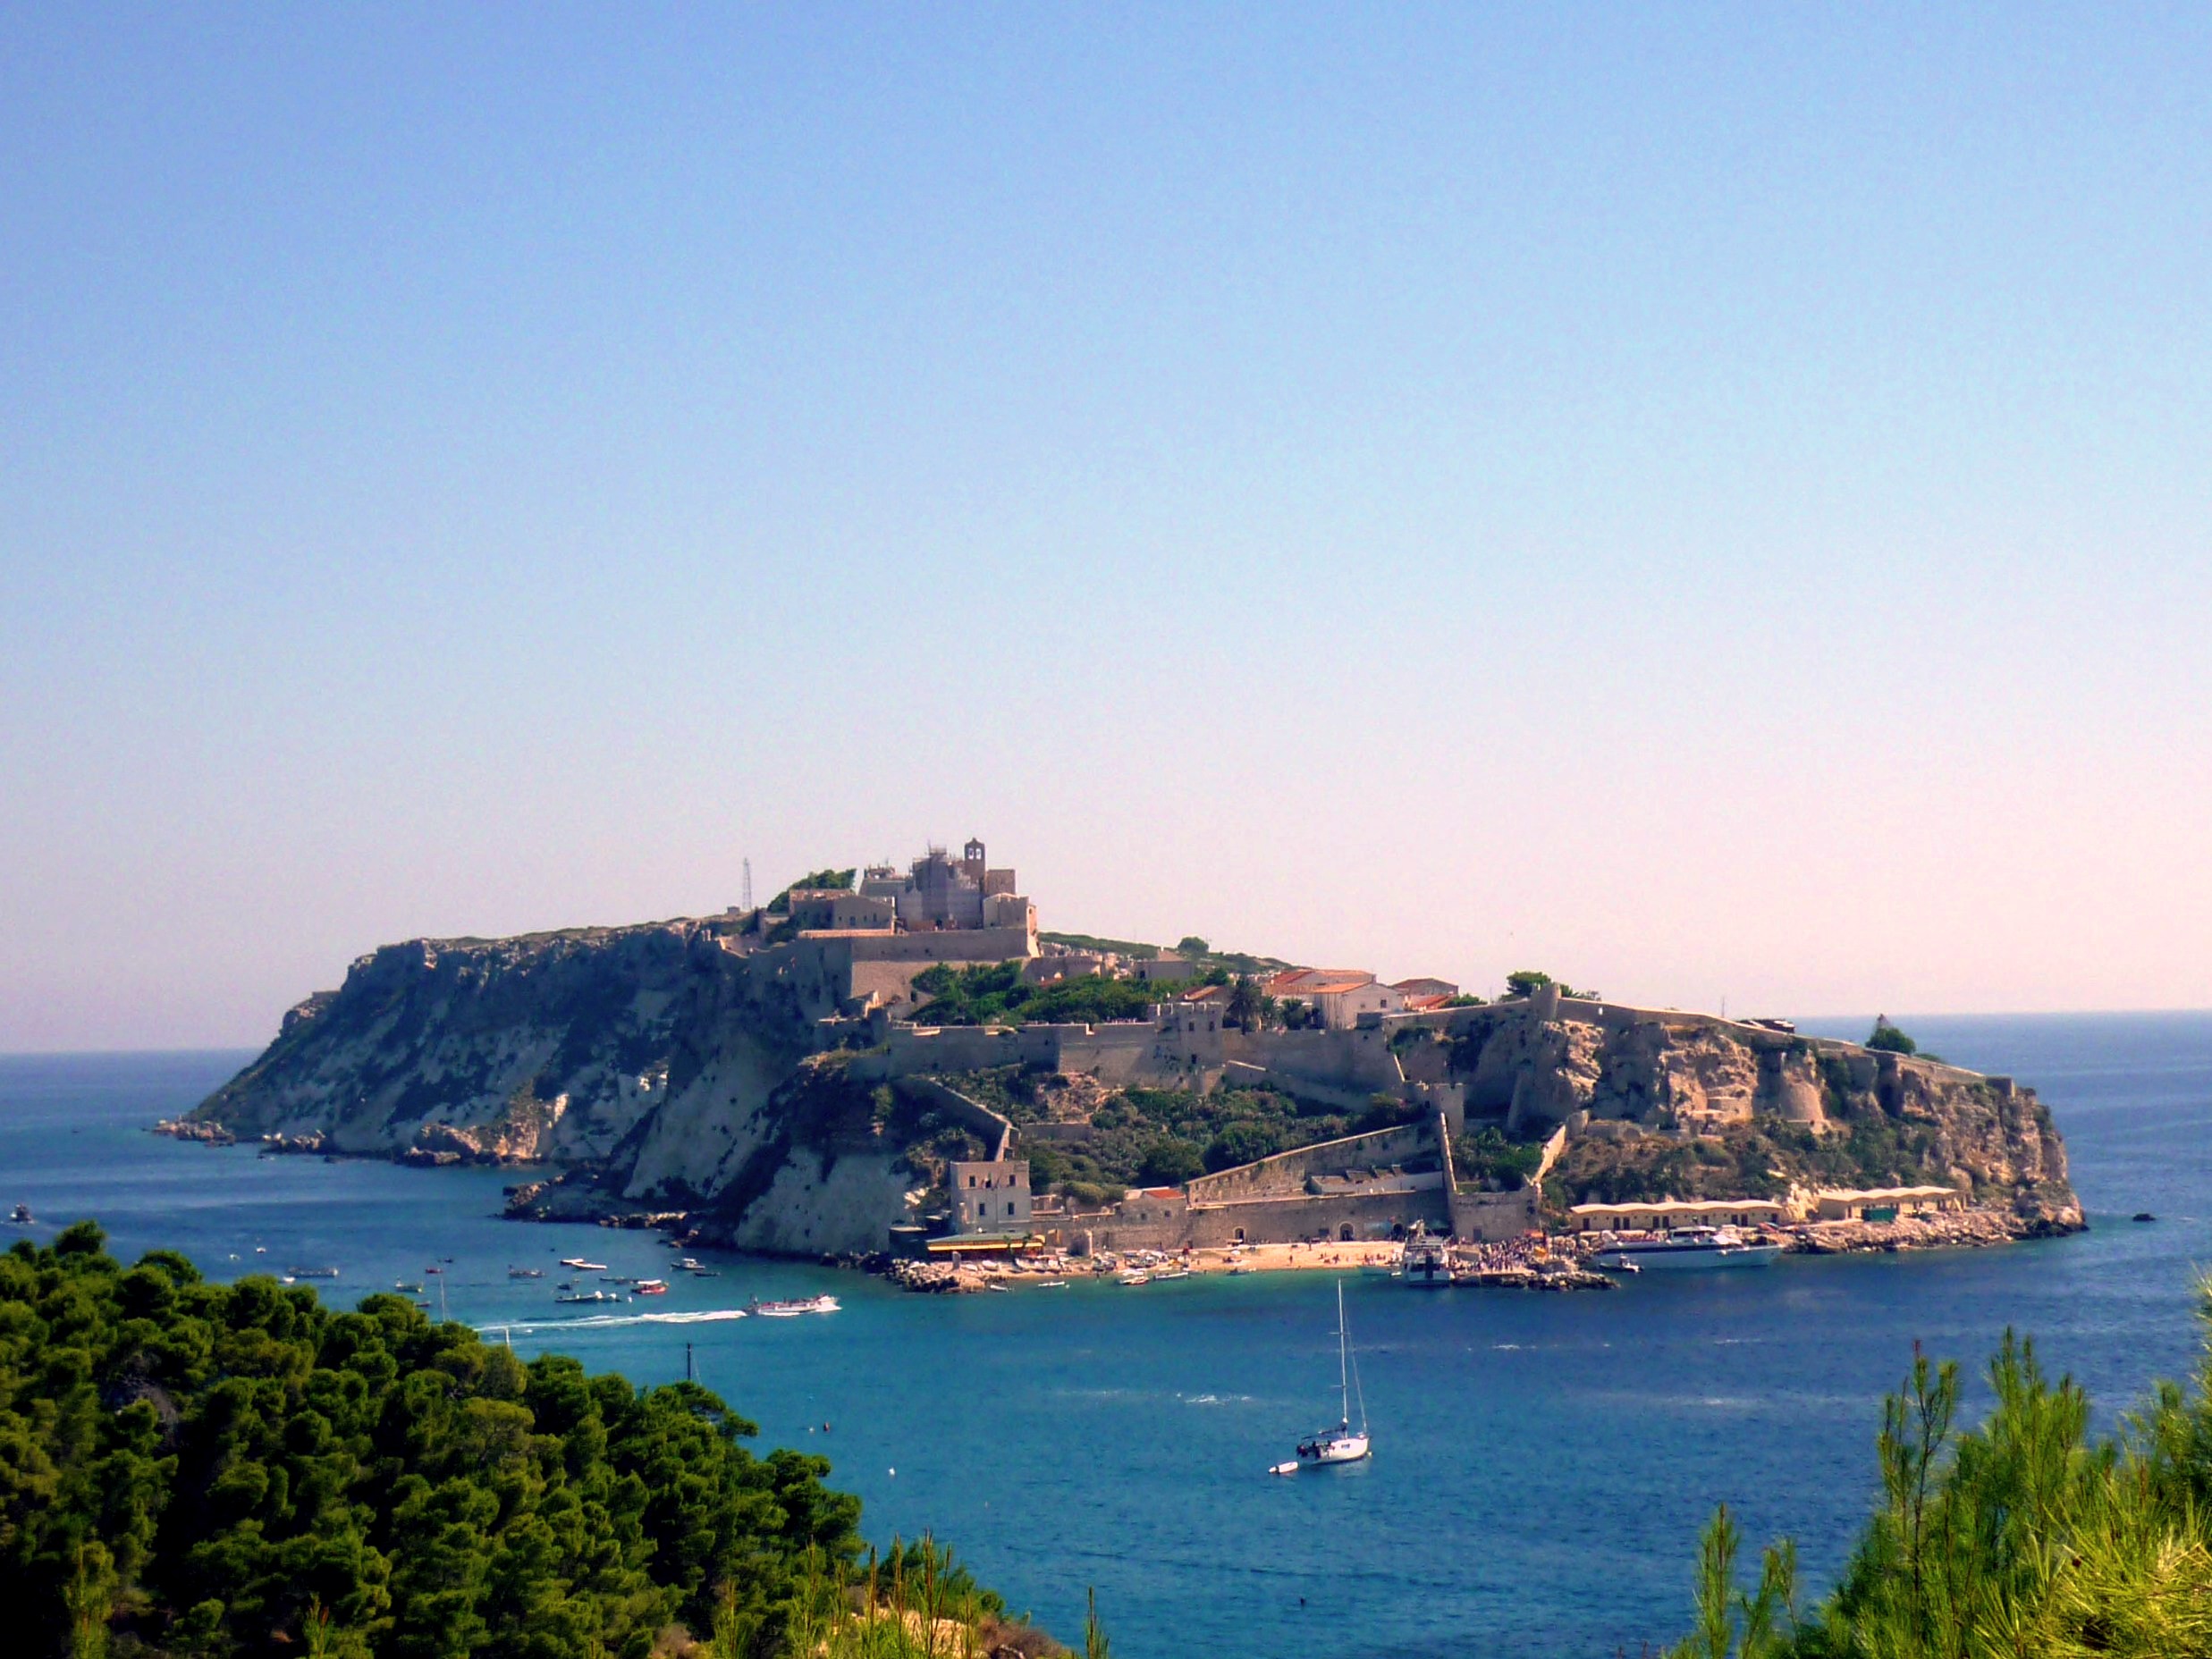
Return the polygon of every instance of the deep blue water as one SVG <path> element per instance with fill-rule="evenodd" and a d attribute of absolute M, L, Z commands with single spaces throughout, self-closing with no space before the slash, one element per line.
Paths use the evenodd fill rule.
<path fill-rule="evenodd" d="M 227 1054 L 0 1058 L 0 1204 L 29 1200 L 42 1225 L 97 1215 L 119 1253 L 181 1246 L 214 1276 L 336 1263 L 344 1300 L 423 1276 L 441 1262 L 451 1315 L 481 1325 L 525 1318 L 517 1350 L 559 1346 L 648 1383 L 681 1376 L 688 1341 L 701 1377 L 762 1425 L 764 1441 L 826 1453 L 880 1540 L 932 1527 L 1013 1602 L 1064 1635 L 1079 1630 L 1085 1587 L 1095 1586 L 1119 1654 L 1152 1659 L 1194 1649 L 1311 1659 L 1380 1655 L 1608 1655 L 1681 1632 L 1696 1533 L 1715 1501 L 1729 1501 L 1754 1539 L 1793 1531 L 1815 1580 L 1834 1572 L 1870 1497 L 1879 1398 L 1905 1371 L 1914 1341 L 1977 1365 L 2008 1324 L 2035 1335 L 2047 1364 L 2086 1383 L 2106 1420 L 2195 1356 L 2190 1289 L 2199 1264 L 2212 1264 L 2212 1015 L 1906 1020 L 1917 1037 L 1954 1061 L 2034 1083 L 2058 1115 L 2092 1233 L 2005 1251 L 1784 1262 L 1767 1273 L 1661 1277 L 1585 1298 L 1407 1291 L 1372 1280 L 1347 1283 L 1378 1453 L 1360 1470 L 1275 1481 L 1261 1472 L 1327 1409 L 1334 1372 L 1331 1281 L 1303 1275 L 951 1299 L 904 1296 L 850 1273 L 721 1258 L 722 1278 L 679 1280 L 649 1323 L 561 1324 L 548 1316 L 555 1257 L 585 1253 L 622 1273 L 664 1271 L 668 1257 L 648 1235 L 498 1221 L 501 1175 L 258 1156 L 163 1141 L 142 1126 L 191 1104 L 246 1057 Z M 832 1318 L 713 1320 L 752 1297 L 828 1289 L 846 1304 Z M 508 1263 L 546 1266 L 544 1283 L 509 1282 Z M 1862 1019 L 1818 1028 L 1862 1037 Z"/>

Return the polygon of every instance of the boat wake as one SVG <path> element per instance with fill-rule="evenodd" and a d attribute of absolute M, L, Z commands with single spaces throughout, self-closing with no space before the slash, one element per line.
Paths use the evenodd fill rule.
<path fill-rule="evenodd" d="M 477 1327 L 480 1335 L 504 1332 L 523 1333 L 550 1329 L 568 1331 L 652 1325 L 688 1325 L 732 1321 L 748 1317 L 745 1309 L 596 1315 L 564 1318 L 502 1321 Z"/>

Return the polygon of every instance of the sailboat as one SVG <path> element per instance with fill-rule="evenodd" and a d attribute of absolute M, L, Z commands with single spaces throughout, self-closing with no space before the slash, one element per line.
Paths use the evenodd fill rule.
<path fill-rule="evenodd" d="M 1315 1432 L 1298 1444 L 1296 1458 L 1271 1466 L 1271 1474 L 1291 1475 L 1310 1465 L 1317 1467 L 1357 1462 L 1371 1456 L 1371 1443 L 1362 1390 L 1358 1390 L 1356 1367 L 1352 1360 L 1343 1302 L 1342 1281 L 1337 1284 L 1340 1371 L 1340 1422 L 1334 1427 Z M 1352 1427 L 1352 1404 L 1356 1395 L 1359 1405 L 1359 1427 L 1355 1433 Z"/>

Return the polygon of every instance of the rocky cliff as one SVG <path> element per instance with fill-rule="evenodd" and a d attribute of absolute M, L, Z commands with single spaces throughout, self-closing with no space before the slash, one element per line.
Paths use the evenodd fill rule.
<path fill-rule="evenodd" d="M 2080 1208 L 2069 1183 L 2064 1150 L 2048 1110 L 2030 1088 L 1939 1062 L 1701 1015 L 1556 999 L 1546 1008 L 1510 1003 L 1468 1012 L 1449 1037 L 1451 1074 L 1465 1083 L 1469 1118 L 1493 1117 L 1519 1135 L 1566 1124 L 1570 1147 L 1557 1173 L 1557 1195 L 1568 1202 L 1782 1194 L 1793 1187 L 1943 1184 L 2056 1227 L 2080 1225 Z"/>
<path fill-rule="evenodd" d="M 689 1208 L 709 1234 L 745 1247 L 795 1252 L 881 1249 L 886 1226 L 903 1218 L 917 1175 L 876 1122 L 870 1092 L 846 1081 L 833 1057 L 813 1056 L 815 1002 L 793 990 L 787 952 L 750 949 L 711 922 L 682 922 L 485 940 L 414 940 L 358 959 L 337 991 L 317 993 L 291 1011 L 270 1048 L 190 1116 L 241 1136 L 279 1135 L 342 1153 L 536 1164 L 566 1179 L 536 1200 L 580 1215 L 612 1208 Z"/>

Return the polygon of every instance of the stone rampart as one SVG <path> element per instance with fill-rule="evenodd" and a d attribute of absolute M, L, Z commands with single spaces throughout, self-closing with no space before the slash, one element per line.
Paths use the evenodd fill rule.
<path fill-rule="evenodd" d="M 914 1076 L 899 1079 L 893 1086 L 916 1102 L 936 1109 L 977 1135 L 988 1150 L 988 1161 L 996 1162 L 1006 1160 L 1014 1132 L 1014 1125 L 1004 1116 L 931 1077 Z"/>
<path fill-rule="evenodd" d="M 1437 1156 L 1437 1145 L 1433 1124 L 1425 1123 L 1342 1138 L 1298 1149 L 1191 1181 L 1186 1190 L 1194 1207 L 1296 1195 L 1302 1192 L 1312 1175 L 1338 1175 L 1348 1170 L 1385 1168 L 1419 1158 Z"/>

